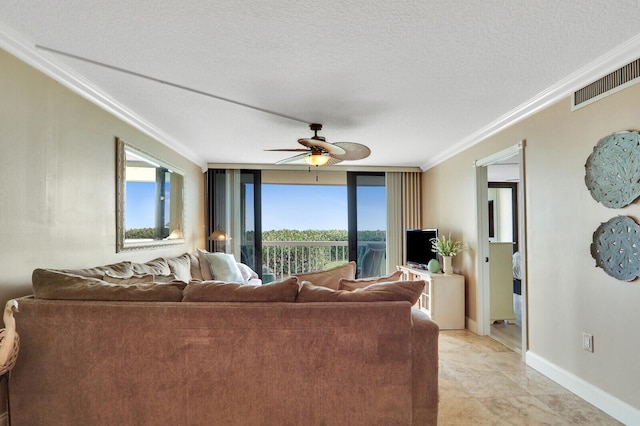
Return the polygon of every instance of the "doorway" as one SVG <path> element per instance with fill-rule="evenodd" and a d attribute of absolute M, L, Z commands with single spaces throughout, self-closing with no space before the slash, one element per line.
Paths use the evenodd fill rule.
<path fill-rule="evenodd" d="M 524 198 L 524 141 L 518 144 L 475 162 L 478 209 L 478 293 L 478 332 L 482 335 L 488 335 L 513 350 L 522 354 L 526 351 L 526 286 L 524 278 L 525 219 Z"/>

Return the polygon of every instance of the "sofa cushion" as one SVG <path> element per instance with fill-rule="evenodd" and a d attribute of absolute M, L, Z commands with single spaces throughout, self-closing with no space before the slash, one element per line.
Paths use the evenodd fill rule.
<path fill-rule="evenodd" d="M 134 284 L 116 284 L 108 283 L 102 280 L 53 270 L 37 269 L 33 271 L 32 281 L 35 298 L 48 299 L 97 300 L 120 301 L 180 301 L 182 297 L 182 291 L 185 286 L 183 282 L 175 282 L 164 284 L 149 282 Z"/>
<path fill-rule="evenodd" d="M 145 263 L 132 263 L 132 266 L 134 274 L 139 275 L 151 274 L 156 275 L 168 275 L 172 273 L 165 259 L 161 258 L 158 258 Z"/>
<path fill-rule="evenodd" d="M 84 269 L 67 269 L 59 270 L 60 272 L 87 277 L 101 279 L 107 271 L 113 276 L 124 278 L 132 277 L 133 273 L 132 263 L 128 261 L 119 262 L 119 263 Z"/>
<path fill-rule="evenodd" d="M 297 278 L 288 278 L 288 279 L 263 285 L 251 285 L 218 281 L 191 282 L 186 287 L 183 292 L 182 302 L 295 302 L 298 291 L 298 282 Z"/>
<path fill-rule="evenodd" d="M 399 281 L 402 276 L 402 271 L 398 270 L 388 275 L 379 277 L 375 277 L 356 279 L 340 279 L 339 284 L 339 290 L 354 290 L 358 288 L 363 288 L 373 284 L 379 283 Z"/>
<path fill-rule="evenodd" d="M 307 273 L 293 274 L 291 275 L 297 277 L 300 282 L 307 281 L 316 286 L 320 286 L 338 290 L 340 279 L 355 279 L 356 267 L 356 263 L 352 261 L 350 262 L 330 269 Z"/>
<path fill-rule="evenodd" d="M 334 290 L 320 286 L 316 286 L 308 282 L 302 282 L 295 302 L 305 303 L 308 302 L 363 302 L 386 301 L 406 301 L 414 305 L 420 296 L 425 285 L 425 281 L 396 281 L 398 282 L 378 283 L 351 291 L 345 290 Z"/>
<path fill-rule="evenodd" d="M 178 279 L 188 284 L 192 280 L 191 267 L 191 260 L 189 254 L 186 253 L 178 257 L 164 258 L 169 268 L 171 273 L 175 275 Z"/>

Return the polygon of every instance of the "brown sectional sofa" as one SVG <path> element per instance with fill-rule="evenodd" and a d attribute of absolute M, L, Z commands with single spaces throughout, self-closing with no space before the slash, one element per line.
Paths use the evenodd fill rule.
<path fill-rule="evenodd" d="M 90 300 L 85 292 L 77 298 L 78 283 L 64 278 L 60 286 L 77 286 L 57 294 L 48 282 L 54 272 L 76 276 L 78 272 L 34 271 L 34 296 L 18 299 L 17 328 L 21 341 L 20 354 L 10 379 L 11 425 L 25 425 L 325 425 L 436 425 L 438 402 L 438 326 L 406 300 L 415 289 L 414 283 L 380 283 L 354 290 L 340 290 L 340 276 L 354 286 L 351 265 L 325 273 L 333 276 L 332 289 L 299 282 L 297 277 L 273 284 L 257 286 L 193 280 L 185 282 L 97 283 L 99 272 L 86 284 L 97 286 L 100 300 Z M 182 289 L 183 301 L 157 301 L 149 296 L 164 285 Z M 120 286 L 137 286 L 143 290 L 122 292 Z M 119 300 L 109 300 L 109 292 L 118 293 Z M 304 289 L 305 301 L 298 297 Z"/>

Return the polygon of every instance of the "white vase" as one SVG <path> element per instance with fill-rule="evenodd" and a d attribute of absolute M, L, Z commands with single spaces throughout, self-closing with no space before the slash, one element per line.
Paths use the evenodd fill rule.
<path fill-rule="evenodd" d="M 442 256 L 442 265 L 444 274 L 451 274 L 453 273 L 452 264 L 452 256 Z"/>

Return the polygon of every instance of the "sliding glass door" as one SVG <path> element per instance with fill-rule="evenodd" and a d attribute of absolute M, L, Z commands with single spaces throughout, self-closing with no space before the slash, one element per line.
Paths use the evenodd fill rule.
<path fill-rule="evenodd" d="M 349 246 L 350 260 L 356 261 L 358 278 L 374 277 L 386 274 L 386 260 L 387 220 L 386 216 L 387 208 L 385 177 L 385 173 L 347 172 L 349 223 Z"/>

